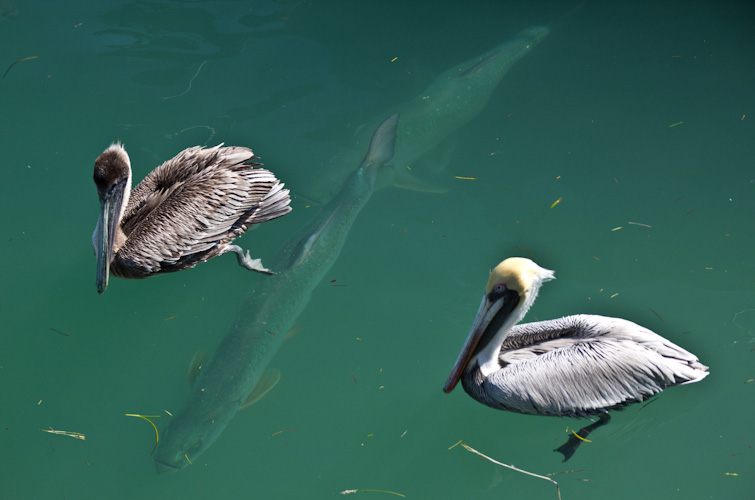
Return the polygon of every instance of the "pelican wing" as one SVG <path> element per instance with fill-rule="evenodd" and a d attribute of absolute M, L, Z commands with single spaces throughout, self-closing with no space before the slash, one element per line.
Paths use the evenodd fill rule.
<path fill-rule="evenodd" d="M 220 253 L 219 246 L 231 241 L 246 230 L 248 225 L 272 219 L 288 212 L 288 192 L 271 172 L 255 167 L 253 151 L 242 147 L 221 147 L 209 148 L 196 147 L 185 150 L 153 171 L 134 189 L 123 217 L 121 226 L 127 238 L 118 252 L 118 259 L 127 262 L 137 273 L 140 268 L 149 273 L 168 270 L 172 266 L 188 267 Z"/>
<path fill-rule="evenodd" d="M 669 386 L 698 381 L 708 375 L 707 368 L 690 353 L 651 331 L 626 320 L 590 315 L 576 315 L 548 321 L 519 325 L 514 328 L 502 346 L 499 359 L 502 368 L 476 383 L 477 387 L 471 388 L 478 396 L 486 399 L 485 404 L 510 411 L 554 415 L 584 416 L 645 399 Z"/>

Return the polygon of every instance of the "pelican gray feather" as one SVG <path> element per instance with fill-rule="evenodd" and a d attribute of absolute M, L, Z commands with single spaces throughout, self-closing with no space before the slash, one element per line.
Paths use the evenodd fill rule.
<path fill-rule="evenodd" d="M 604 413 L 608 410 L 644 400 L 668 387 L 700 381 L 708 375 L 708 368 L 700 363 L 696 356 L 650 330 L 627 320 L 594 315 L 574 315 L 553 320 L 517 325 L 533 303 L 542 283 L 554 278 L 554 272 L 544 269 L 528 259 L 510 258 L 500 263 L 492 272 L 478 313 L 463 349 L 444 387 L 444 392 L 450 392 L 460 379 L 466 392 L 477 401 L 494 408 L 527 414 L 580 417 Z"/>
<path fill-rule="evenodd" d="M 122 145 L 115 142 L 95 160 L 94 179 L 100 201 L 100 215 L 93 236 L 93 242 L 97 259 L 97 285 L 99 294 L 106 290 L 109 273 L 124 278 L 143 278 L 160 273 L 177 271 L 193 267 L 198 263 L 227 252 L 236 252 L 240 265 L 256 272 L 271 273 L 262 263 L 231 242 L 251 226 L 280 217 L 291 211 L 289 192 L 271 172 L 260 168 L 251 149 L 243 147 L 225 147 L 221 144 L 212 148 L 192 147 L 181 152 L 155 169 L 131 192 L 131 160 Z"/>

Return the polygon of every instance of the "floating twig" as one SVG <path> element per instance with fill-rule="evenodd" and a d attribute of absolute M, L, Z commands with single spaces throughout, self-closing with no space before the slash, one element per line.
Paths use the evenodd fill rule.
<path fill-rule="evenodd" d="M 279 434 L 287 432 L 298 432 L 298 430 L 296 429 L 284 429 L 286 430 L 281 430 L 274 433 L 269 436 L 269 438 L 271 438 Z"/>
<path fill-rule="evenodd" d="M 496 464 L 524 474 L 543 479 L 552 483 L 556 486 L 558 499 L 561 500 L 560 489 L 558 482 L 549 477 L 537 474 L 520 469 L 511 465 L 505 464 L 485 455 L 469 446 L 462 440 L 449 448 L 449 450 L 458 445 L 462 445 L 466 450 L 484 458 L 489 461 Z"/>
<path fill-rule="evenodd" d="M 534 255 L 527 249 L 522 247 L 516 246 L 513 247 L 513 248 L 525 251 L 525 252 L 531 256 L 533 260 L 535 259 Z"/>
<path fill-rule="evenodd" d="M 642 406 L 637 410 L 638 412 L 643 410 L 646 407 L 659 399 L 659 397 L 655 397 Z"/>
<path fill-rule="evenodd" d="M 12 67 L 21 62 L 38 58 L 38 56 L 31 56 L 29 57 L 23 58 L 18 60 L 14 62 L 9 66 L 5 72 L 1 78 L 0 76 L 0 80 L 3 80 L 7 75 Z"/>
<path fill-rule="evenodd" d="M 53 434 L 66 436 L 81 440 L 87 440 L 84 434 L 76 432 L 65 431 L 59 430 L 55 430 L 51 427 L 48 429 L 40 429 L 41 431 Z"/>
<path fill-rule="evenodd" d="M 655 311 L 651 308 L 650 307 L 650 311 L 654 313 L 660 320 L 662 322 L 664 322 L 663 318 Z"/>
<path fill-rule="evenodd" d="M 216 134 L 216 130 L 212 127 L 205 125 L 195 125 L 181 130 L 177 132 L 170 134 L 166 134 L 167 138 L 171 139 L 183 133 L 196 128 L 203 128 L 207 129 L 210 133 L 209 138 L 204 142 L 204 146 L 205 145 L 209 144 L 212 139 Z"/>
<path fill-rule="evenodd" d="M 584 442 L 586 442 L 591 443 L 592 441 L 583 437 L 578 434 L 573 430 L 572 429 L 572 434 L 579 439 Z"/>
<path fill-rule="evenodd" d="M 152 451 L 149 455 L 153 455 L 156 449 L 157 445 L 159 441 L 159 436 L 158 431 L 156 426 L 148 417 L 155 418 L 159 418 L 163 415 L 151 415 L 129 414 L 124 414 L 125 416 L 136 417 L 141 418 L 149 422 L 153 427 L 155 431 L 156 435 L 156 441 Z"/>
<path fill-rule="evenodd" d="M 344 495 L 356 493 L 361 492 L 377 492 L 390 494 L 402 497 L 406 497 L 407 496 L 400 493 L 386 490 L 370 489 L 353 489 L 351 490 L 345 490 L 339 493 Z"/>
<path fill-rule="evenodd" d="M 192 86 L 194 80 L 199 74 L 202 68 L 208 61 L 209 60 L 204 60 L 200 65 L 198 69 L 194 75 L 190 80 L 188 87 L 185 91 L 180 94 L 172 96 L 162 97 L 163 100 L 166 100 L 179 97 L 184 95 L 189 92 Z"/>
<path fill-rule="evenodd" d="M 585 469 L 579 469 L 581 470 L 576 470 L 562 471 L 546 474 L 548 476 L 552 476 L 561 474 L 574 473 L 581 472 L 585 472 Z"/>

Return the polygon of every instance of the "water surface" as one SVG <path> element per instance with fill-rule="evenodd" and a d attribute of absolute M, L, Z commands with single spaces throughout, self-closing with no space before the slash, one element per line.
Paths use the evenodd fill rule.
<path fill-rule="evenodd" d="M 583 470 L 558 476 L 564 498 L 750 498 L 755 487 L 752 425 L 755 357 L 755 266 L 753 262 L 755 71 L 753 13 L 747 2 L 590 2 L 572 15 L 562 2 L 209 2 L 26 2 L 0 1 L 0 72 L 21 58 L 0 83 L 0 142 L 5 180 L 0 186 L 3 214 L 0 377 L 1 494 L 2 498 L 330 498 L 349 488 L 389 490 L 414 498 L 556 498 L 551 484 L 492 465 L 452 445 L 461 439 L 494 458 L 540 474 Z M 187 367 L 196 349 L 213 349 L 232 322 L 238 303 L 257 277 L 239 268 L 234 257 L 221 257 L 189 271 L 138 281 L 114 279 L 104 296 L 96 295 L 91 237 L 99 208 L 91 178 L 93 159 L 115 139 L 126 143 L 137 179 L 187 146 L 222 143 L 251 146 L 292 190 L 294 212 L 239 239 L 264 261 L 316 212 L 317 204 L 300 196 L 313 176 L 328 176 L 330 159 L 348 146 L 358 126 L 420 93 L 439 74 L 535 25 L 549 25 L 552 33 L 509 72 L 484 111 L 445 143 L 436 157 L 411 166 L 414 172 L 449 192 L 438 196 L 386 188 L 374 196 L 359 217 L 340 256 L 271 365 L 283 371 L 279 385 L 259 403 L 238 414 L 217 441 L 192 467 L 173 475 L 156 475 L 151 454 L 155 435 L 149 423 L 123 413 L 155 414 L 159 430 L 188 397 Z M 567 465 L 553 451 L 580 421 L 503 413 L 484 407 L 458 390 L 447 396 L 440 391 L 475 313 L 489 270 L 504 257 L 528 253 L 559 278 L 545 287 L 529 318 L 545 319 L 579 312 L 622 316 L 647 326 L 698 355 L 712 372 L 702 383 L 671 389 L 642 411 L 639 404 L 615 415 L 611 425 L 594 433 Z M 86 441 L 39 432 L 49 428 L 85 433 Z M 392 498 L 388 493 L 362 492 L 358 496 Z"/>

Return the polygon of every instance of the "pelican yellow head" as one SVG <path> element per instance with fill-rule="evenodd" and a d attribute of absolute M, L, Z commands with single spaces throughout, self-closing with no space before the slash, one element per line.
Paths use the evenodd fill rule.
<path fill-rule="evenodd" d="M 505 285 L 507 289 L 515 291 L 523 298 L 529 295 L 531 290 L 538 288 L 542 282 L 555 279 L 554 271 L 542 268 L 531 260 L 526 258 L 516 257 L 512 257 L 504 260 L 500 263 L 492 270 L 484 293 L 487 295 L 492 291 L 495 286 L 500 284 Z"/>

